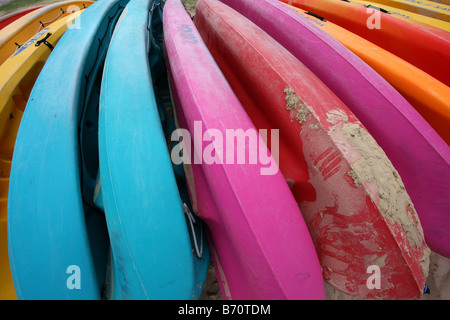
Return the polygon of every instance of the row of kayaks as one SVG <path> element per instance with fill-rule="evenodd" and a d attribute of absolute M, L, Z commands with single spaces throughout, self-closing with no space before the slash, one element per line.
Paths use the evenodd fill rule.
<path fill-rule="evenodd" d="M 448 198 L 450 179 L 450 77 L 450 35 L 444 23 L 424 26 L 426 20 L 410 22 L 379 10 L 375 15 L 359 4 L 333 0 L 260 0 L 199 0 L 193 21 L 180 0 L 102 0 L 94 1 L 70 1 L 39 7 L 9 19 L 0 32 L 0 206 L 0 299 L 199 299 L 212 260 L 224 299 L 324 299 L 324 282 L 344 293 L 358 298 L 411 299 L 423 297 L 428 273 L 430 250 L 450 259 L 450 202 Z M 372 0 L 378 4 L 409 11 L 404 0 Z M 434 11 L 446 16 L 446 5 L 421 1 Z M 374 29 L 366 23 L 373 17 Z"/>

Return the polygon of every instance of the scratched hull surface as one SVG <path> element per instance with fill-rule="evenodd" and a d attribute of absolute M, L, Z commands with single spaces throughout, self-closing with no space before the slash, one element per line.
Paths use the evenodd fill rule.
<path fill-rule="evenodd" d="M 450 258 L 450 219 L 448 213 L 450 209 L 450 201 L 446 195 L 450 178 L 450 148 L 436 132 L 402 96 L 384 79 L 339 43 L 317 28 L 311 23 L 319 23 L 320 29 L 331 23 L 320 21 L 311 16 L 305 19 L 277 1 L 265 0 L 256 5 L 251 1 L 222 0 L 227 4 L 245 15 L 271 35 L 309 68 L 342 100 L 364 125 L 383 149 L 399 173 L 419 215 L 427 243 L 431 249 Z M 413 86 L 408 94 L 412 97 L 427 91 Z M 389 61 L 384 58 L 377 62 L 379 66 Z M 414 82 L 414 79 L 408 79 L 408 83 L 402 83 L 403 87 Z M 396 63 L 394 67 L 402 68 L 402 64 Z M 366 49 L 371 54 L 376 54 L 376 51 Z M 445 121 L 445 117 L 440 116 L 438 120 Z M 408 75 L 415 75 L 409 69 Z M 358 42 L 351 42 L 352 47 Z M 447 87 L 443 92 L 449 91 Z M 437 100 L 442 101 L 440 96 Z"/>
<path fill-rule="evenodd" d="M 194 21 L 203 39 L 257 128 L 280 128 L 280 168 L 298 203 L 312 235 L 322 266 L 324 278 L 335 287 L 351 295 L 369 298 L 410 298 L 422 296 L 429 260 L 429 250 L 425 243 L 421 226 L 416 213 L 397 173 L 384 153 L 364 127 L 345 105 L 317 78 L 298 60 L 260 29 L 230 8 L 216 1 L 200 0 L 197 5 L 196 14 Z M 382 290 L 376 293 L 366 288 L 367 268 L 371 265 L 379 265 L 385 277 L 382 281 Z M 377 167 L 371 172 L 364 171 L 367 166 Z M 367 154 L 366 146 L 374 151 Z M 399 215 L 394 215 L 392 211 L 398 210 Z M 412 237 L 406 237 L 406 229 Z"/>

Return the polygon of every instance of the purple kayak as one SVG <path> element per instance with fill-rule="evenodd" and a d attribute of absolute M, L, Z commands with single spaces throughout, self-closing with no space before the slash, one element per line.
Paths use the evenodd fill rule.
<path fill-rule="evenodd" d="M 286 48 L 313 72 L 342 100 L 364 125 L 386 153 L 401 177 L 418 213 L 427 243 L 432 250 L 450 259 L 450 199 L 448 195 L 450 188 L 450 148 L 423 118 L 388 82 L 354 54 L 322 30 L 277 0 L 220 0 L 251 20 Z"/>

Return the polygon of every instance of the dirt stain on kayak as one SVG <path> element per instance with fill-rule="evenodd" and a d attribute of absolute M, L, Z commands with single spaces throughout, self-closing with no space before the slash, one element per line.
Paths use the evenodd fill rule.
<path fill-rule="evenodd" d="M 428 270 L 430 250 L 424 243 L 424 237 L 423 232 L 418 215 L 401 179 L 400 176 L 382 149 L 365 129 L 358 124 L 354 123 L 345 123 L 342 128 L 343 134 L 361 155 L 360 159 L 351 165 L 352 170 L 348 173 L 353 180 L 356 186 L 376 183 L 376 187 L 377 193 L 369 191 L 368 193 L 370 197 L 377 205 L 385 219 L 402 227 L 406 233 L 406 238 L 410 246 L 418 248 L 424 247 L 424 251 L 421 263 L 422 270 L 426 278 Z M 374 190 L 372 187 L 367 190 Z M 408 252 L 408 247 L 404 250 Z"/>
<path fill-rule="evenodd" d="M 310 112 L 306 103 L 302 102 L 302 100 L 297 96 L 292 88 L 288 87 L 283 91 L 286 95 L 285 100 L 287 102 L 286 109 L 290 111 L 294 110 L 298 112 L 295 115 L 295 119 L 301 124 L 306 121 L 306 117 Z"/>

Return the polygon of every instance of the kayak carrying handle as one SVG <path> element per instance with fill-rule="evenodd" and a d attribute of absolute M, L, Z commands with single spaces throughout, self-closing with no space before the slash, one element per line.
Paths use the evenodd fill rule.
<path fill-rule="evenodd" d="M 366 8 L 370 8 L 380 11 L 384 13 L 390 14 L 391 13 L 387 10 L 377 6 L 371 5 L 366 5 Z"/>
<path fill-rule="evenodd" d="M 313 16 L 318 19 L 324 22 L 328 21 L 327 20 L 321 16 L 317 14 L 310 12 L 304 12 L 307 14 Z"/>
<path fill-rule="evenodd" d="M 187 205 L 186 203 L 182 203 L 184 213 L 186 214 L 190 223 L 192 233 L 192 237 L 194 242 L 195 254 L 198 258 L 202 259 L 203 249 L 203 228 L 201 225 L 201 238 L 200 249 L 198 248 L 197 239 L 195 231 L 194 226 L 193 224 L 197 222 L 196 221 L 191 211 Z"/>
<path fill-rule="evenodd" d="M 51 33 L 47 33 L 47 35 L 42 39 L 37 41 L 35 45 L 37 47 L 41 45 L 42 43 L 49 47 L 51 51 L 52 50 L 54 49 L 54 46 L 47 41 L 47 39 L 53 34 Z"/>

